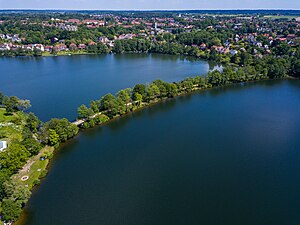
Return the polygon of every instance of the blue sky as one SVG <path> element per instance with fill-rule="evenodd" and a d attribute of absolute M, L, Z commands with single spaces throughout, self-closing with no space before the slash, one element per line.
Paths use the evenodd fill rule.
<path fill-rule="evenodd" d="M 300 0 L 0 0 L 0 9 L 100 9 L 115 9 L 113 10 L 122 9 L 136 9 L 140 10 L 145 9 L 300 9 Z"/>

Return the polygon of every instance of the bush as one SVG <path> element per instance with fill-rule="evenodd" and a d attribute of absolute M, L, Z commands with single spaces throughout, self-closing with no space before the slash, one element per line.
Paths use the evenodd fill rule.
<path fill-rule="evenodd" d="M 40 185 L 40 181 L 41 180 L 38 179 L 34 180 L 33 185 L 33 186 L 37 186 Z"/>
<path fill-rule="evenodd" d="M 46 169 L 42 171 L 39 177 L 39 179 L 41 179 L 45 177 L 46 177 L 46 176 L 48 172 Z M 40 184 L 40 180 L 35 180 L 39 182 L 37 183 Z"/>

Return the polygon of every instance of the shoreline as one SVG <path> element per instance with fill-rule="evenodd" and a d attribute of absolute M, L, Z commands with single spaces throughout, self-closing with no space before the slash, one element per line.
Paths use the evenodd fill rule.
<path fill-rule="evenodd" d="M 299 78 L 289 76 L 284 78 L 270 79 L 265 79 L 248 81 L 244 82 L 233 83 L 215 87 L 207 87 L 203 88 L 195 87 L 192 91 L 180 93 L 178 95 L 171 97 L 167 97 L 153 101 L 149 103 L 145 103 L 133 109 L 122 115 L 117 115 L 105 122 L 96 125 L 92 127 L 84 128 L 79 126 L 79 132 L 77 135 L 63 143 L 61 143 L 57 148 L 46 146 L 42 149 L 48 148 L 52 148 L 51 155 L 45 162 L 45 167 L 43 171 L 40 172 L 45 174 L 39 178 L 39 183 L 34 185 L 29 189 L 32 191 L 31 196 L 32 196 L 39 186 L 44 179 L 46 179 L 48 173 L 55 162 L 54 158 L 64 145 L 68 144 L 76 139 L 80 134 L 86 130 L 93 129 L 106 125 L 110 124 L 116 120 L 124 118 L 147 108 L 154 106 L 158 104 L 162 104 L 165 102 L 173 100 L 177 101 L 177 98 L 195 94 L 195 93 L 199 92 L 228 87 L 235 85 L 255 83 L 266 81 L 277 80 L 298 80 Z M 24 225 L 29 214 L 26 211 L 26 205 L 22 211 L 18 220 L 13 223 L 15 225 Z M 24 167 L 30 162 L 34 164 L 39 161 L 40 155 L 35 156 L 36 160 L 32 162 L 32 158 L 28 161 Z M 21 169 L 18 173 L 13 176 L 15 177 L 20 177 L 20 172 L 24 169 Z M 74 120 L 73 124 L 78 121 L 79 120 Z M 85 120 L 84 124 L 85 123 L 89 120 Z M 95 113 L 91 118 L 96 115 Z"/>
<path fill-rule="evenodd" d="M 154 54 L 163 55 L 176 56 L 188 59 L 195 60 L 206 61 L 206 62 L 215 64 L 217 66 L 222 66 L 226 64 L 219 62 L 206 58 L 203 58 L 190 55 L 186 54 L 175 54 L 156 52 L 129 52 L 115 53 L 111 51 L 112 52 L 98 54 L 100 53 L 76 52 L 78 53 L 71 52 L 73 53 L 67 52 L 61 52 L 61 54 L 58 54 L 54 55 L 50 53 L 45 53 L 39 56 L 27 55 L 22 56 L 18 56 L 12 55 L 13 56 L 4 55 L 0 55 L 0 58 L 37 58 L 35 59 L 42 58 L 56 57 L 65 56 L 63 57 L 70 56 L 98 56 L 117 55 L 123 55 L 130 54 L 137 55 L 141 55 L 145 54 L 146 55 L 150 55 Z M 234 64 L 228 64 L 234 66 L 236 65 Z"/>

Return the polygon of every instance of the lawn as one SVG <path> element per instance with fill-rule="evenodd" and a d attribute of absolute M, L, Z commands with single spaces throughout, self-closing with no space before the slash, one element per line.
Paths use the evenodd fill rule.
<path fill-rule="evenodd" d="M 45 173 L 47 166 L 49 162 L 49 159 L 41 160 L 39 159 L 46 154 L 52 154 L 54 150 L 54 148 L 53 147 L 45 146 L 40 152 L 39 154 L 31 158 L 26 164 L 17 174 L 12 177 L 12 179 L 19 183 L 23 185 L 27 185 L 30 189 L 34 186 L 41 176 L 41 175 Z M 28 179 L 24 181 L 21 180 L 23 176 L 28 176 Z"/>
<path fill-rule="evenodd" d="M 21 141 L 22 139 L 22 131 L 24 126 L 25 120 L 25 118 L 24 113 L 20 112 L 14 113 L 10 115 L 6 115 L 6 112 L 4 108 L 0 108 L 0 138 L 1 140 L 5 140 L 9 142 L 13 140 Z"/>
<path fill-rule="evenodd" d="M 65 56 L 68 55 L 66 56 L 71 55 L 86 55 L 91 54 L 93 53 L 89 53 L 86 51 L 82 50 L 79 50 L 75 51 L 64 51 L 56 52 L 56 56 Z M 52 54 L 48 52 L 44 52 L 43 51 L 42 56 L 55 56 L 55 55 Z"/>
<path fill-rule="evenodd" d="M 277 19 L 293 19 L 299 17 L 297 16 L 280 15 L 267 15 L 265 16 L 264 17 L 264 18 Z"/>

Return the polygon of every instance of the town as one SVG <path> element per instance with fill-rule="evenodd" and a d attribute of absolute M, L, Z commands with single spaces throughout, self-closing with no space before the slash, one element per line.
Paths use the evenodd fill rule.
<path fill-rule="evenodd" d="M 190 55 L 206 59 L 215 59 L 219 57 L 221 62 L 226 62 L 236 55 L 247 52 L 258 57 L 288 48 L 300 45 L 300 16 L 272 16 L 260 14 L 230 15 L 207 14 L 170 12 L 151 13 L 141 12 L 119 12 L 117 13 L 84 14 L 76 13 L 54 13 L 40 14 L 36 13 L 24 14 L 7 13 L 2 15 L 0 22 L 0 55 L 15 56 L 31 55 L 35 56 L 48 55 L 102 53 L 112 52 L 116 53 L 131 52 L 152 52 Z M 282 47 L 275 49 L 278 45 Z"/>

